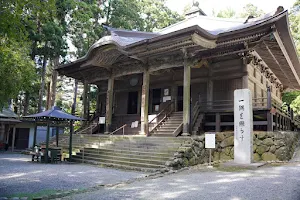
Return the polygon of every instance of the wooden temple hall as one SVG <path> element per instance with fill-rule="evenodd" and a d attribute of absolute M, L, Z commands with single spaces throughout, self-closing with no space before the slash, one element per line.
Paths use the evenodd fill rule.
<path fill-rule="evenodd" d="M 164 135 L 184 135 L 199 134 L 205 131 L 226 131 L 233 130 L 233 98 L 235 89 L 248 88 L 252 91 L 254 120 L 254 130 L 295 130 L 300 123 L 289 107 L 282 107 L 282 93 L 287 89 L 300 89 L 300 65 L 294 43 L 289 28 L 288 11 L 278 11 L 261 17 L 244 20 L 224 19 L 198 15 L 190 17 L 176 24 L 172 25 L 154 33 L 108 28 L 110 35 L 103 37 L 90 47 L 85 56 L 71 63 L 57 67 L 59 74 L 76 79 L 83 82 L 85 88 L 83 98 L 85 115 L 88 116 L 88 85 L 92 84 L 98 86 L 97 108 L 94 116 L 86 126 L 91 128 L 89 133 L 97 133 L 112 132 L 116 134 L 122 133 L 119 127 L 123 128 L 124 134 Z M 100 116 L 105 117 L 105 125 L 94 125 Z"/>

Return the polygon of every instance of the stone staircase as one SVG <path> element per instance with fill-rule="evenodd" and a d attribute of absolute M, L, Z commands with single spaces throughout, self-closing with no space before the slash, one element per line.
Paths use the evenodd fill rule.
<path fill-rule="evenodd" d="M 158 128 L 154 130 L 154 135 L 157 136 L 165 136 L 174 137 L 176 131 L 181 131 L 183 130 L 179 130 L 181 125 L 182 125 L 183 117 L 183 112 L 173 112 L 169 118 L 161 124 Z"/>
<path fill-rule="evenodd" d="M 144 171 L 155 171 L 164 167 L 166 161 L 170 159 L 185 140 L 190 139 L 189 137 L 155 137 L 133 136 L 125 136 L 91 135 L 74 135 L 72 142 L 73 148 L 72 157 L 72 161 L 83 163 L 88 163 L 106 166 Z M 68 147 L 69 142 L 68 135 L 61 137 L 60 138 L 59 146 L 63 149 L 64 156 L 68 157 Z"/>

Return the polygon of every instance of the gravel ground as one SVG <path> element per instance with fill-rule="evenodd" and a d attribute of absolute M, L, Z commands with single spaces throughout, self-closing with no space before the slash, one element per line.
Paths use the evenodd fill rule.
<path fill-rule="evenodd" d="M 35 193 L 44 190 L 61 190 L 78 189 L 95 186 L 101 184 L 111 184 L 139 177 L 145 176 L 145 173 L 129 171 L 118 170 L 107 168 L 102 168 L 94 166 L 79 164 L 44 164 L 27 162 L 31 160 L 31 157 L 27 155 L 3 153 L 0 153 L 0 197 L 6 196 L 19 193 Z"/>
<path fill-rule="evenodd" d="M 130 184 L 113 188 L 104 188 L 94 192 L 80 194 L 63 199 L 86 200 L 103 199 L 108 200 L 129 199 L 153 199 L 158 200 L 162 199 L 207 200 L 300 200 L 300 164 L 294 163 L 278 167 L 266 167 L 251 171 L 230 172 L 218 171 L 211 171 L 205 172 L 197 170 L 191 170 L 155 179 L 147 179 Z"/>

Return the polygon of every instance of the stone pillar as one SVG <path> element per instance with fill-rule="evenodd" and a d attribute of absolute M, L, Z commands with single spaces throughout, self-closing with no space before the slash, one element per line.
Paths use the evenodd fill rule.
<path fill-rule="evenodd" d="M 114 78 L 112 77 L 111 76 L 108 80 L 107 96 L 106 99 L 106 116 L 105 123 L 106 121 L 105 133 L 107 133 L 111 132 L 112 117 L 113 101 L 113 94 L 114 82 Z"/>
<path fill-rule="evenodd" d="M 148 116 L 148 112 L 149 104 L 148 106 L 149 98 L 149 85 L 150 75 L 148 70 L 145 70 L 143 74 L 143 83 L 142 87 L 141 104 L 141 129 L 140 134 L 144 135 L 148 135 L 149 131 Z"/>
<path fill-rule="evenodd" d="M 190 108 L 191 104 L 190 99 L 190 88 L 191 90 L 190 81 L 191 81 L 190 77 L 191 73 L 191 69 L 190 65 L 188 65 L 187 57 L 186 53 L 188 52 L 184 51 L 184 75 L 183 94 L 183 131 L 182 135 L 186 136 L 190 135 L 190 111 L 191 113 Z"/>
<path fill-rule="evenodd" d="M 83 96 L 83 118 L 88 119 L 88 94 L 89 86 L 87 82 L 85 80 L 84 84 L 84 88 L 82 98 Z"/>

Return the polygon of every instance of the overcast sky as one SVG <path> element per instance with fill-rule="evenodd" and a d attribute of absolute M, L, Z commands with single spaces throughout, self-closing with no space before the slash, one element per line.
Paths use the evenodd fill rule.
<path fill-rule="evenodd" d="M 229 7 L 236 11 L 237 13 L 242 11 L 243 8 L 246 4 L 251 3 L 263 10 L 267 13 L 275 11 L 278 6 L 283 6 L 285 10 L 286 9 L 290 9 L 290 8 L 294 3 L 297 0 L 243 0 L 198 0 L 200 7 L 207 15 L 211 15 L 214 9 L 217 13 L 219 10 L 223 10 Z M 188 4 L 192 4 L 193 0 L 167 0 L 167 6 L 171 9 L 180 13 L 182 13 L 184 7 Z"/>

